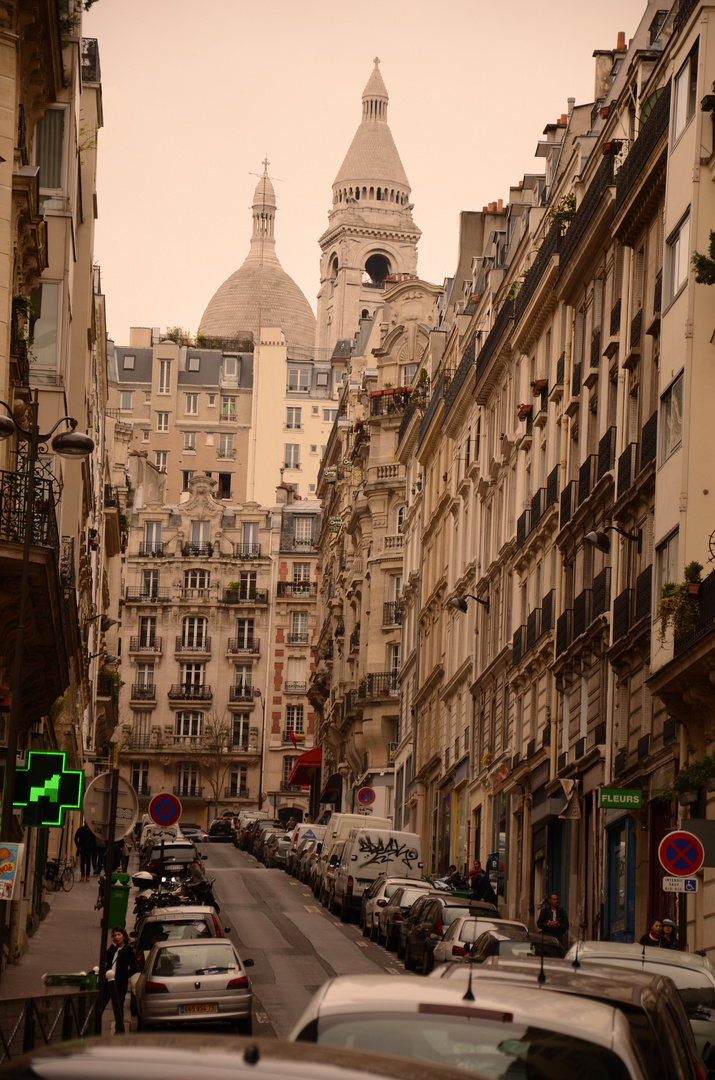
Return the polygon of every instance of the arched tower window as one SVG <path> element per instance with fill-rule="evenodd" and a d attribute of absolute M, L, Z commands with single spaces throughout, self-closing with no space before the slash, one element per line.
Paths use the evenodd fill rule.
<path fill-rule="evenodd" d="M 386 256 L 380 253 L 373 253 L 367 260 L 365 264 L 365 270 L 373 284 L 382 284 L 391 271 L 389 261 Z"/>
<path fill-rule="evenodd" d="M 381 189 L 379 187 L 377 190 L 377 196 L 376 194 L 377 201 L 381 201 L 382 197 Z"/>
<path fill-rule="evenodd" d="M 330 274 L 332 278 L 336 278 L 339 270 L 339 265 L 338 256 L 334 255 L 331 261 L 330 266 Z"/>
<path fill-rule="evenodd" d="M 369 318 L 369 313 L 368 309 L 362 309 L 361 316 L 361 318 L 365 319 Z"/>

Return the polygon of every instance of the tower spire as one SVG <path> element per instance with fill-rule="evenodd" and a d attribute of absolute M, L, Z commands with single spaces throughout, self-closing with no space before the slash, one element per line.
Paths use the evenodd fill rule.
<path fill-rule="evenodd" d="M 379 68 L 380 58 L 376 56 L 373 60 L 374 68 L 369 78 L 362 95 L 362 121 L 369 121 L 373 120 L 387 122 L 387 108 L 389 96 Z"/>

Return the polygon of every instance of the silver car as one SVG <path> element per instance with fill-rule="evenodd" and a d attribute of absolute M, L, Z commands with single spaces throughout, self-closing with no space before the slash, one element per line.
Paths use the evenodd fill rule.
<path fill-rule="evenodd" d="M 482 934 L 491 930 L 501 930 L 505 927 L 515 926 L 526 932 L 527 928 L 523 923 L 517 921 L 497 920 L 478 917 L 460 917 L 451 924 L 445 933 L 443 939 L 436 944 L 434 950 L 434 964 L 447 963 L 462 959 L 468 954 L 471 947 Z"/>
<path fill-rule="evenodd" d="M 150 953 L 135 987 L 139 1029 L 145 1028 L 153 1024 L 215 1021 L 228 1021 L 244 1034 L 252 1034 L 252 987 L 245 969 L 253 965 L 253 960 L 241 960 L 233 944 L 226 938 L 177 941 L 156 944 Z"/>

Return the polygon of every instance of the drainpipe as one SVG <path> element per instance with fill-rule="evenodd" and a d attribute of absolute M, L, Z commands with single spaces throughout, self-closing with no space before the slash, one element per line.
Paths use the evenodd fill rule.
<path fill-rule="evenodd" d="M 564 352 L 564 403 L 571 391 L 572 369 L 573 326 L 574 308 L 567 304 L 566 313 L 566 338 Z M 569 418 L 564 408 L 561 419 L 560 448 L 560 473 L 562 480 L 562 488 L 567 475 Z M 557 561 L 556 592 L 556 612 L 561 612 L 563 600 L 564 587 L 563 583 L 564 573 L 563 553 L 557 547 L 558 557 Z M 552 775 L 555 775 L 555 768 L 558 757 L 558 739 L 553 737 L 550 749 Z M 552 734 L 558 734 L 558 720 L 555 733 L 552 728 Z M 556 712 L 556 701 L 554 696 L 554 712 Z"/>

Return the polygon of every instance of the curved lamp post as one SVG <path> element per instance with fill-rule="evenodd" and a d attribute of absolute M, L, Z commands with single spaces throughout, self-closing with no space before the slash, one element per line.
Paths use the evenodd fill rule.
<path fill-rule="evenodd" d="M 489 596 L 485 599 L 477 597 L 472 594 L 464 594 L 464 597 L 454 597 L 447 601 L 447 605 L 454 608 L 462 613 L 468 612 L 467 598 L 472 599 L 486 608 L 486 614 L 489 614 L 490 606 L 490 601 Z"/>
<path fill-rule="evenodd" d="M 610 539 L 607 534 L 609 531 L 613 531 L 631 542 L 636 543 L 638 554 L 641 554 L 642 541 L 642 528 L 635 534 L 629 533 L 613 525 L 608 525 L 602 530 L 593 530 L 585 535 L 585 541 L 596 547 L 604 553 L 610 552 Z"/>
<path fill-rule="evenodd" d="M 7 735 L 7 751 L 0 830 L 0 842 L 11 841 L 17 747 L 22 705 L 22 678 L 24 655 L 24 641 L 29 591 L 30 552 L 33 536 L 33 513 L 35 482 L 35 466 L 41 449 L 45 450 L 55 431 L 65 422 L 71 430 L 61 432 L 52 439 L 51 450 L 61 456 L 74 459 L 87 457 L 94 450 L 94 441 L 88 436 L 76 431 L 77 421 L 67 416 L 61 418 L 47 434 L 40 433 L 38 421 L 39 411 L 38 391 L 35 390 L 30 405 L 30 422 L 27 428 L 21 427 L 14 418 L 10 407 L 4 400 L 0 402 L 10 415 L 0 417 L 0 441 L 14 435 L 28 444 L 28 467 L 20 593 L 16 637 L 11 707 Z"/>

